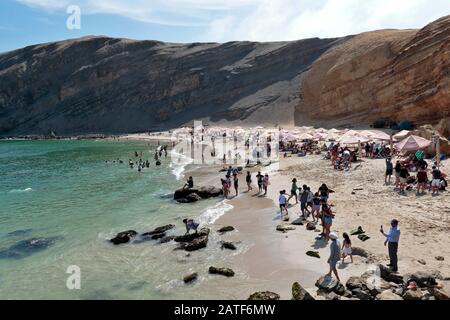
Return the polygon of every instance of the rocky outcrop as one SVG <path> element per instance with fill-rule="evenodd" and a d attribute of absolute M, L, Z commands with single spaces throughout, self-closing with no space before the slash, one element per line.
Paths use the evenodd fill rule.
<path fill-rule="evenodd" d="M 110 243 L 111 242 L 115 245 L 117 245 L 127 243 L 139 233 L 133 230 L 127 230 L 129 231 L 124 231 L 117 234 L 114 238 L 110 239 Z"/>
<path fill-rule="evenodd" d="M 217 231 L 222 234 L 223 234 L 227 232 L 230 232 L 236 229 L 232 226 L 225 226 L 221 228 Z"/>
<path fill-rule="evenodd" d="M 292 286 L 292 300 L 315 300 L 307 291 L 307 290 L 302 287 L 298 282 L 295 282 Z"/>
<path fill-rule="evenodd" d="M 201 230 L 195 233 L 175 237 L 173 241 L 181 243 L 180 244 L 177 249 L 183 249 L 187 251 L 193 251 L 201 249 L 206 247 L 208 242 L 209 235 L 210 229 L 206 228 L 202 228 Z"/>
<path fill-rule="evenodd" d="M 296 109 L 295 116 L 297 124 L 329 126 L 359 124 L 370 124 L 381 119 L 394 120 L 409 120 L 418 124 L 437 123 L 450 114 L 450 75 L 450 15 L 436 21 L 419 30 L 384 30 L 360 34 L 329 50 L 314 63 L 301 84 L 302 98 Z"/>
<path fill-rule="evenodd" d="M 206 186 L 198 188 L 186 188 L 180 189 L 175 191 L 174 196 L 174 200 L 181 203 L 189 203 L 198 201 L 202 199 L 206 199 L 219 196 L 223 194 L 223 190 L 219 188 L 212 186 Z"/>
<path fill-rule="evenodd" d="M 340 39 L 311 39 L 289 42 L 258 43 L 254 42 L 203 43 L 181 44 L 102 37 L 86 37 L 77 39 L 31 46 L 18 50 L 0 54 L 0 135 L 13 136 L 24 134 L 48 134 L 52 131 L 57 135 L 69 135 L 91 133 L 115 133 L 153 131 L 174 128 L 196 119 L 202 119 L 206 122 L 242 122 L 258 124 L 280 124 L 293 123 L 294 108 L 299 98 L 299 83 L 304 74 L 321 54 L 340 41 Z"/>
<path fill-rule="evenodd" d="M 198 278 L 198 273 L 193 273 L 188 275 L 183 278 L 184 283 L 190 283 L 194 281 Z"/>
<path fill-rule="evenodd" d="M 211 266 L 210 268 L 209 266 L 209 273 L 212 274 L 217 274 L 222 275 L 228 277 L 233 277 L 235 274 L 233 270 L 229 268 L 219 268 Z"/>
<path fill-rule="evenodd" d="M 34 238 L 23 240 L 18 241 L 10 246 L 9 248 L 0 251 L 0 259 L 21 259 L 38 252 L 45 250 L 54 245 L 58 241 L 64 238 L 59 236 L 57 237 L 46 237 Z"/>
<path fill-rule="evenodd" d="M 250 295 L 248 299 L 249 300 L 278 300 L 280 299 L 280 295 L 276 293 L 268 291 L 263 291 L 265 292 L 256 292 Z"/>

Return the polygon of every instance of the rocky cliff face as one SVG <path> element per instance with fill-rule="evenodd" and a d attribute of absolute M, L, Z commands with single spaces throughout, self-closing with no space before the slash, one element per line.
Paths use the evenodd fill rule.
<path fill-rule="evenodd" d="M 298 124 L 314 124 L 327 126 L 368 124 L 380 119 L 395 120 L 409 120 L 418 124 L 431 123 L 438 123 L 440 119 L 448 117 L 450 113 L 450 15 L 432 23 L 420 30 L 385 30 L 360 34 L 330 49 L 313 64 L 300 87 L 302 98 L 296 108 L 295 119 Z"/>
<path fill-rule="evenodd" d="M 293 123 L 294 108 L 299 102 L 299 85 L 304 74 L 315 60 L 331 47 L 340 43 L 340 39 L 313 39 L 291 42 L 268 43 L 234 42 L 222 44 L 211 43 L 178 44 L 99 37 L 88 37 L 79 39 L 33 46 L 11 52 L 0 54 L 0 135 L 47 134 L 52 130 L 59 134 L 108 133 L 133 132 L 173 128 L 195 119 L 204 119 L 215 122 L 228 121 L 264 124 Z"/>

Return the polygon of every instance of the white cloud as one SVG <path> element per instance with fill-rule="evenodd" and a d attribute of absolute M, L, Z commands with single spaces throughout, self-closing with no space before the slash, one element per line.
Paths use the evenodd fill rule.
<path fill-rule="evenodd" d="M 50 10 L 64 10 L 70 4 L 79 4 L 84 14 L 105 13 L 119 15 L 139 21 L 177 26 L 197 26 L 205 30 L 198 36 L 204 41 L 251 40 L 258 41 L 292 40 L 313 37 L 337 37 L 372 30 L 390 28 L 419 28 L 440 17 L 450 13 L 450 0 L 365 0 L 136 0 L 132 1 L 116 0 L 15 0 L 23 4 Z"/>

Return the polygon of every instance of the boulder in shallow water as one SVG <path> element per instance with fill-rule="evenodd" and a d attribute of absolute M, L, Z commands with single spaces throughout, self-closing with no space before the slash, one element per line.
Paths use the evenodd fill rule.
<path fill-rule="evenodd" d="M 235 245 L 231 242 L 229 242 L 223 241 L 221 244 L 221 248 L 224 249 L 235 250 L 237 249 Z"/>
<path fill-rule="evenodd" d="M 162 238 L 161 238 L 159 242 L 159 243 L 163 244 L 161 243 L 167 243 L 173 240 L 174 240 L 175 236 L 166 236 Z"/>
<path fill-rule="evenodd" d="M 220 233 L 223 233 L 230 232 L 236 229 L 232 226 L 226 226 L 221 228 L 217 231 Z"/>
<path fill-rule="evenodd" d="M 187 242 L 181 243 L 179 248 L 188 251 L 193 251 L 201 249 L 206 247 L 207 245 L 208 239 L 208 235 L 203 235 L 189 242 Z"/>
<path fill-rule="evenodd" d="M 188 275 L 183 278 L 184 283 L 189 283 L 194 281 L 198 278 L 198 274 L 197 273 L 193 273 L 189 275 Z"/>
<path fill-rule="evenodd" d="M 145 236 L 149 236 L 151 235 L 160 234 L 166 232 L 169 230 L 173 229 L 176 226 L 172 224 L 168 224 L 168 225 L 163 226 L 155 228 L 155 229 L 149 232 L 144 233 L 141 235 Z"/>
<path fill-rule="evenodd" d="M 191 233 L 179 236 L 176 236 L 174 239 L 175 242 L 189 242 L 199 237 L 207 235 L 208 237 L 210 230 L 209 228 L 201 228 L 198 232 L 194 233 Z"/>
<path fill-rule="evenodd" d="M 175 191 L 174 196 L 174 200 L 181 201 L 192 194 L 196 195 L 202 199 L 206 199 L 219 196 L 223 193 L 222 189 L 212 186 L 204 186 L 206 187 L 195 188 L 187 189 L 189 188 L 180 189 Z"/>
<path fill-rule="evenodd" d="M 48 248 L 54 244 L 59 240 L 63 239 L 63 237 L 50 237 L 46 238 L 42 237 L 40 238 L 33 238 L 19 241 L 12 245 L 8 248 L 0 251 L 0 259 L 5 259 L 9 258 L 16 259 L 20 259 L 44 250 Z"/>
<path fill-rule="evenodd" d="M 246 300 L 279 300 L 281 296 L 276 293 L 268 291 L 262 291 L 260 292 L 256 292 L 250 295 L 248 299 Z"/>
<path fill-rule="evenodd" d="M 292 300 L 316 300 L 297 282 L 295 282 L 292 286 Z"/>
<path fill-rule="evenodd" d="M 233 270 L 229 268 L 219 268 L 212 266 L 210 266 L 209 269 L 209 273 L 212 274 L 218 274 L 223 275 L 227 277 L 233 277 L 235 274 Z"/>
<path fill-rule="evenodd" d="M 202 200 L 202 198 L 198 195 L 194 193 L 192 193 L 190 194 L 184 198 L 176 200 L 180 203 L 193 203 Z"/>
<path fill-rule="evenodd" d="M 128 231 L 121 232 L 117 234 L 114 238 L 110 239 L 110 243 L 111 242 L 115 245 L 117 245 L 127 243 L 138 234 L 136 231 L 132 230 L 128 230 Z"/>

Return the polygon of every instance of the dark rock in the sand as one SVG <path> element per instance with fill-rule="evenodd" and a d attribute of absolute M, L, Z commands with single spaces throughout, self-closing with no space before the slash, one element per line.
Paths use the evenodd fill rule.
<path fill-rule="evenodd" d="M 295 220 L 290 224 L 294 225 L 303 226 L 305 222 L 305 219 L 301 218 L 299 218 Z"/>
<path fill-rule="evenodd" d="M 221 243 L 221 248 L 224 249 L 235 250 L 237 249 L 235 245 L 231 242 L 225 242 L 225 241 Z"/>
<path fill-rule="evenodd" d="M 175 191 L 174 196 L 174 200 L 178 200 L 177 201 L 181 200 L 182 201 L 193 194 L 197 196 L 202 199 L 206 199 L 219 196 L 223 193 L 222 189 L 212 186 L 204 186 L 206 187 L 187 189 L 180 189 Z"/>
<path fill-rule="evenodd" d="M 138 234 L 136 231 L 132 230 L 128 230 L 128 231 L 121 232 L 117 234 L 114 238 L 110 239 L 110 243 L 111 242 L 115 245 L 117 245 L 127 243 Z"/>
<path fill-rule="evenodd" d="M 358 247 L 352 247 L 352 254 L 355 256 L 362 256 L 360 257 L 368 258 L 370 255 L 369 251 L 366 250 L 362 248 Z"/>
<path fill-rule="evenodd" d="M 331 277 L 327 276 L 322 276 L 317 280 L 315 284 L 319 289 L 321 291 L 328 293 L 328 292 L 332 292 L 337 288 L 340 283 L 335 279 Z"/>
<path fill-rule="evenodd" d="M 425 260 L 424 259 L 421 259 L 417 260 L 417 262 L 423 265 L 426 265 L 427 264 Z"/>
<path fill-rule="evenodd" d="M 366 282 L 363 278 L 354 276 L 352 276 L 347 280 L 346 285 L 347 289 L 351 290 L 358 289 L 365 290 L 367 289 Z"/>
<path fill-rule="evenodd" d="M 320 258 L 320 256 L 318 251 L 308 251 L 307 250 L 306 255 L 317 258 L 321 259 Z"/>
<path fill-rule="evenodd" d="M 53 237 L 45 238 L 35 238 L 24 240 L 19 241 L 12 245 L 8 248 L 0 251 L 0 259 L 6 259 L 10 258 L 15 259 L 19 259 L 24 258 L 35 253 L 42 251 L 48 248 L 64 237 Z"/>
<path fill-rule="evenodd" d="M 361 226 L 358 227 L 358 228 L 351 231 L 350 234 L 351 235 L 357 235 L 364 234 L 365 232 Z"/>
<path fill-rule="evenodd" d="M 265 292 L 256 292 L 250 295 L 248 299 L 246 300 L 279 300 L 281 296 L 276 293 L 268 291 L 263 291 Z"/>
<path fill-rule="evenodd" d="M 226 226 L 221 228 L 217 231 L 220 233 L 223 233 L 230 232 L 236 229 L 232 226 Z"/>
<path fill-rule="evenodd" d="M 436 276 L 436 275 L 431 272 L 422 272 L 421 271 L 414 273 L 405 275 L 403 278 L 404 283 L 406 283 L 410 280 L 415 281 L 418 286 L 421 287 L 431 287 L 437 285 Z"/>
<path fill-rule="evenodd" d="M 434 258 L 438 261 L 443 261 L 446 259 L 442 256 L 437 256 Z"/>
<path fill-rule="evenodd" d="M 392 282 L 398 284 L 402 284 L 403 282 L 403 276 L 402 276 L 399 274 L 394 272 L 389 268 L 383 265 L 380 264 L 376 266 L 379 269 L 380 273 L 380 277 L 388 282 Z"/>
<path fill-rule="evenodd" d="M 146 233 L 143 233 L 142 236 L 148 236 L 165 233 L 166 232 L 169 230 L 173 229 L 176 226 L 172 224 L 171 224 L 163 226 L 159 227 L 158 227 L 151 231 Z"/>
<path fill-rule="evenodd" d="M 341 299 L 340 296 L 333 292 L 325 292 L 318 290 L 317 294 L 324 297 L 327 300 L 339 300 Z"/>
<path fill-rule="evenodd" d="M 423 296 L 423 292 L 419 289 L 413 290 L 410 289 L 406 290 L 402 297 L 403 297 L 404 300 L 421 300 Z"/>
<path fill-rule="evenodd" d="M 192 241 L 197 238 L 204 236 L 208 236 L 210 231 L 210 229 L 206 228 L 201 228 L 198 232 L 194 233 L 187 234 L 179 236 L 174 237 L 173 241 L 174 240 L 176 242 L 188 242 Z"/>
<path fill-rule="evenodd" d="M 292 286 L 292 300 L 316 300 L 297 282 L 295 282 Z"/>
<path fill-rule="evenodd" d="M 358 239 L 364 242 L 370 239 L 370 237 L 365 234 L 360 234 L 359 236 L 358 234 Z"/>
<path fill-rule="evenodd" d="M 352 290 L 352 294 L 358 298 L 358 299 L 363 300 L 373 300 L 372 296 L 369 293 L 358 288 Z"/>
<path fill-rule="evenodd" d="M 385 290 L 376 296 L 376 299 L 379 300 L 403 300 L 403 298 L 390 290 Z"/>
<path fill-rule="evenodd" d="M 193 273 L 189 275 L 188 275 L 183 278 L 184 283 L 189 283 L 194 281 L 198 278 L 198 274 L 197 273 Z"/>
<path fill-rule="evenodd" d="M 159 242 L 160 243 L 167 243 L 173 240 L 174 240 L 175 236 L 166 236 L 162 238 L 161 238 Z"/>
<path fill-rule="evenodd" d="M 314 231 L 316 228 L 316 227 L 315 223 L 311 222 L 308 222 L 306 225 L 306 229 L 310 231 Z"/>
<path fill-rule="evenodd" d="M 22 230 L 18 230 L 7 233 L 6 236 L 12 237 L 19 236 L 23 236 L 28 234 L 32 232 L 32 229 L 26 229 Z"/>
<path fill-rule="evenodd" d="M 227 277 L 233 277 L 235 274 L 233 270 L 229 268 L 219 268 L 211 266 L 210 268 L 209 266 L 209 273 L 212 274 L 216 274 L 223 275 Z"/>
<path fill-rule="evenodd" d="M 447 292 L 441 289 L 435 288 L 430 288 L 429 290 L 431 294 L 432 295 L 434 296 L 436 300 L 450 300 L 449 295 Z"/>
<path fill-rule="evenodd" d="M 293 226 L 287 225 L 278 225 L 276 228 L 276 230 L 282 232 L 291 231 L 297 229 Z"/>

